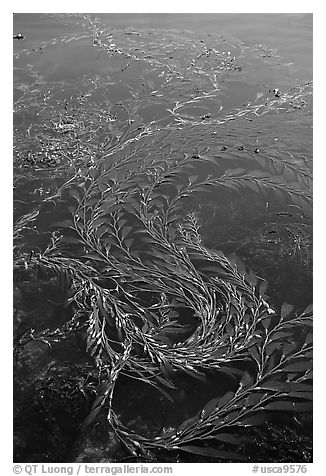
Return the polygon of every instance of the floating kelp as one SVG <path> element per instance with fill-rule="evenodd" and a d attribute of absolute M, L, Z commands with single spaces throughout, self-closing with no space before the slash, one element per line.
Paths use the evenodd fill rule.
<path fill-rule="evenodd" d="M 239 196 L 244 202 L 254 196 L 265 211 L 270 210 L 268 229 L 239 239 L 238 251 L 252 243 L 262 251 L 274 230 L 281 238 L 290 257 L 299 256 L 305 270 L 310 266 L 312 189 L 311 124 L 312 83 L 289 85 L 275 93 L 276 84 L 257 84 L 252 80 L 261 66 L 289 81 L 289 71 L 265 45 L 250 46 L 229 37 L 160 30 L 112 30 L 89 18 L 77 17 L 85 36 L 63 41 L 67 48 L 89 42 L 85 51 L 95 48 L 99 53 L 101 73 L 86 74 L 81 80 L 49 80 L 28 64 L 29 85 L 17 80 L 15 110 L 15 183 L 17 191 L 15 268 L 17 275 L 44 273 L 50 280 L 59 275 L 66 293 L 67 321 L 60 327 L 22 334 L 17 345 L 21 349 L 34 339 L 50 345 L 77 332 L 83 335 L 82 347 L 95 361 L 98 379 L 96 396 L 80 429 L 86 430 L 105 410 L 111 429 L 133 456 L 153 460 L 166 452 L 177 452 L 230 461 L 246 459 L 239 446 L 249 444 L 244 429 L 265 424 L 271 414 L 286 412 L 292 416 L 311 411 L 311 307 L 296 309 L 291 303 L 276 308 L 264 274 L 257 276 L 248 263 L 218 244 L 226 239 L 222 233 L 209 249 L 205 234 L 205 204 L 211 204 L 210 225 L 218 227 L 218 205 L 229 212 Z M 170 401 L 186 379 L 200 380 L 204 389 L 210 381 L 223 389 L 173 427 L 162 424 L 154 437 L 150 431 L 140 432 L 124 416 L 115 394 L 121 378 L 140 382 Z M 232 103 L 234 88 L 243 86 L 247 102 Z M 23 62 L 27 52 L 22 50 L 17 60 Z M 187 401 L 186 391 L 181 406 Z"/>

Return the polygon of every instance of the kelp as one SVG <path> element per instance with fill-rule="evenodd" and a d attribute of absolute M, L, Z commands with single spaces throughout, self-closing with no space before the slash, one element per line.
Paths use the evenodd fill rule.
<path fill-rule="evenodd" d="M 78 202 L 70 227 L 76 235 L 72 242 L 82 250 L 77 260 L 65 257 L 64 249 L 67 238 L 63 235 L 37 258 L 37 263 L 56 271 L 63 270 L 70 272 L 75 284 L 74 302 L 83 313 L 88 309 L 87 347 L 105 377 L 107 384 L 95 401 L 89 416 L 84 423 L 84 428 L 90 424 L 104 405 L 108 405 L 108 419 L 118 435 L 134 454 L 154 448 L 183 449 L 184 444 L 213 437 L 218 438 L 219 432 L 257 423 L 253 415 L 272 410 L 309 411 L 310 386 L 305 383 L 311 379 L 311 335 L 307 329 L 306 339 L 299 347 L 293 340 L 293 329 L 310 326 L 311 308 L 293 316 L 293 306 L 284 304 L 278 317 L 265 300 L 265 285 L 236 258 L 228 258 L 221 252 L 209 250 L 202 245 L 196 213 L 191 212 L 185 221 L 175 225 L 176 197 L 157 202 L 155 208 L 151 201 L 163 196 L 156 192 L 153 200 L 150 193 L 159 188 L 155 182 L 150 184 L 129 203 L 125 196 L 130 186 L 116 189 L 117 197 L 122 193 L 124 198 L 119 205 L 113 200 L 114 192 L 110 186 L 109 201 L 104 192 L 94 201 L 94 185 L 97 177 L 81 195 L 73 188 L 71 194 Z M 149 440 L 140 435 L 130 434 L 119 420 L 114 410 L 114 386 L 121 372 L 157 388 L 170 388 L 172 375 L 184 372 L 195 378 L 205 378 L 205 370 L 221 370 L 232 376 L 237 362 L 255 363 L 255 374 L 245 372 L 238 384 L 238 389 L 210 402 L 180 430 Z M 167 336 L 177 330 L 180 307 L 190 311 L 198 322 L 195 331 L 184 341 L 174 343 Z M 176 196 L 182 200 L 186 192 L 181 188 Z M 138 237 L 139 242 L 136 249 L 134 242 Z"/>
<path fill-rule="evenodd" d="M 55 98 L 59 84 L 53 84 L 39 105 L 27 87 L 16 103 L 17 130 L 16 155 L 17 187 L 36 173 L 44 188 L 44 170 L 51 171 L 49 186 L 33 202 L 34 209 L 20 217 L 16 224 L 15 237 L 21 240 L 31 223 L 49 207 L 60 207 L 62 220 L 55 223 L 49 245 L 29 253 L 18 246 L 14 265 L 27 269 L 40 269 L 64 277 L 68 283 L 67 303 L 73 311 L 73 320 L 66 325 L 69 333 L 79 326 L 86 329 L 86 350 L 96 362 L 100 381 L 92 407 L 82 426 L 83 431 L 93 423 L 104 408 L 109 422 L 118 437 L 134 456 L 152 459 L 155 452 L 172 450 L 234 461 L 242 458 L 238 449 L 246 438 L 243 428 L 261 425 L 273 412 L 286 412 L 295 415 L 311 411 L 312 308 L 296 309 L 288 303 L 275 310 L 266 293 L 269 284 L 237 256 L 207 247 L 201 235 L 200 201 L 250 193 L 267 203 L 278 200 L 311 217 L 312 182 L 311 136 L 302 135 L 311 122 L 311 84 L 296 85 L 284 93 L 262 84 L 257 95 L 242 108 L 234 107 L 224 113 L 223 96 L 232 93 L 232 80 L 252 84 L 252 73 L 263 65 L 279 73 L 286 69 L 272 52 L 262 45 L 252 47 L 234 39 L 218 36 L 200 39 L 188 32 L 110 30 L 92 19 L 79 17 L 82 27 L 89 29 L 93 47 L 104 53 L 104 61 L 119 59 L 119 67 L 113 62 L 111 77 L 106 79 L 99 74 L 79 85 L 78 93 L 63 102 Z M 139 434 L 125 425 L 116 409 L 115 388 L 121 376 L 137 380 L 155 389 L 169 399 L 184 376 L 205 382 L 212 372 L 217 376 L 224 375 L 234 382 L 232 390 L 217 395 L 177 427 L 164 429 L 155 438 Z M 115 103 L 101 100 L 115 83 L 113 76 L 128 71 L 123 81 L 126 99 Z M 30 107 L 39 108 L 40 121 L 25 129 L 20 122 Z M 40 333 L 38 339 L 64 338 L 65 329 Z M 146 107 L 152 104 L 161 116 L 146 121 Z M 286 228 L 297 238 L 301 235 L 292 222 Z M 183 314 L 192 319 L 189 329 L 182 322 Z M 23 144 L 27 133 L 29 146 Z"/>

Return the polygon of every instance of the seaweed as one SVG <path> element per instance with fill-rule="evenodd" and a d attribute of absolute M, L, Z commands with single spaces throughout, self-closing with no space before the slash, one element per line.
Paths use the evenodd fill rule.
<path fill-rule="evenodd" d="M 17 192 L 15 233 L 15 275 L 18 288 L 42 275 L 49 282 L 60 279 L 63 292 L 64 322 L 59 326 L 24 330 L 15 341 L 17 362 L 31 341 L 53 346 L 74 335 L 80 336 L 79 348 L 93 359 L 97 382 L 92 380 L 87 390 L 88 412 L 82 411 L 81 433 L 87 431 L 105 410 L 110 430 L 133 457 L 153 461 L 188 453 L 221 461 L 245 460 L 254 436 L 247 429 L 266 425 L 273 414 L 285 413 L 295 420 L 311 410 L 312 386 L 312 306 L 282 303 L 267 280 L 266 263 L 273 269 L 285 256 L 310 280 L 311 262 L 312 163 L 310 135 L 312 83 L 298 84 L 276 94 L 272 85 L 259 85 L 257 96 L 239 108 L 230 102 L 234 80 L 253 87 L 253 73 L 263 65 L 279 74 L 289 75 L 279 58 L 264 45 L 249 46 L 230 37 L 220 36 L 199 39 L 189 32 L 146 30 L 140 32 L 109 29 L 93 18 L 79 16 L 77 24 L 85 34 L 61 38 L 68 45 L 87 39 L 111 67 L 110 77 L 98 73 L 77 82 L 50 82 L 29 67 L 31 85 L 17 86 L 21 93 L 15 104 L 15 185 Z M 168 406 L 187 379 L 208 388 L 211 381 L 222 388 L 177 425 L 163 425 L 156 434 L 138 431 L 124 416 L 118 396 L 120 382 L 126 380 L 157 392 Z M 253 205 L 265 222 L 251 231 L 240 225 L 243 204 Z M 283 256 L 272 250 L 273 259 L 267 258 L 272 232 L 283 242 Z M 112 86 L 123 88 L 123 98 L 112 102 Z M 69 386 L 79 385 L 79 396 L 84 392 L 73 376 Z M 22 50 L 16 58 L 21 60 L 31 52 Z M 68 97 L 60 98 L 59 90 L 69 91 Z M 148 113 L 148 105 L 155 106 L 154 113 Z M 257 251 L 264 260 L 257 264 Z M 60 220 L 50 221 L 54 212 Z M 238 229 L 231 237 L 232 226 Z M 37 121 L 28 119 L 37 114 Z"/>

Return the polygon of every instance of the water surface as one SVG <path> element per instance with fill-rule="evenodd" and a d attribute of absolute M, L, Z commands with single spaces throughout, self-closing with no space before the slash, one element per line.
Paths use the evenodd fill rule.
<path fill-rule="evenodd" d="M 118 172 L 112 172 L 111 179 L 127 183 L 128 173 L 163 160 L 179 162 L 186 156 L 208 155 L 217 176 L 234 175 L 234 184 L 211 192 L 201 191 L 195 197 L 183 201 L 183 214 L 195 210 L 201 221 L 201 230 L 205 246 L 229 254 L 235 253 L 268 284 L 268 298 L 275 309 L 288 302 L 302 309 L 312 301 L 312 229 L 310 205 L 312 154 L 312 14 L 44 14 L 14 14 L 14 33 L 23 33 L 24 40 L 14 40 L 14 215 L 16 221 L 31 213 L 18 231 L 15 327 L 19 339 L 32 327 L 41 332 L 61 326 L 72 317 L 65 301 L 72 291 L 66 284 L 29 270 L 33 256 L 45 250 L 53 233 L 62 232 L 61 220 L 67 220 L 74 201 L 63 185 L 81 182 L 83 174 L 94 173 L 100 163 L 114 170 L 115 161 L 131 157 Z M 87 452 L 78 432 L 79 425 L 88 414 L 97 384 L 91 357 L 85 353 L 83 331 L 45 349 L 40 341 L 23 346 L 31 366 L 30 381 L 22 383 L 18 373 L 16 420 L 18 461 L 81 460 Z M 180 379 L 180 392 L 174 392 L 175 404 L 160 395 L 155 396 L 123 376 L 117 390 L 117 406 L 124 423 L 131 428 L 152 436 L 176 426 L 195 413 L 212 397 L 235 385 L 232 381 L 209 373 L 204 385 L 187 378 Z M 276 180 L 274 189 L 257 195 L 257 185 L 238 190 L 237 177 L 255 173 L 258 179 L 265 170 Z M 92 442 L 95 459 L 120 457 L 112 445 L 104 455 L 102 436 Z M 188 329 L 180 339 L 186 340 L 196 326 L 193 314 L 185 308 L 177 319 Z M 208 174 L 209 163 L 195 165 L 190 179 L 196 181 Z M 65 382 L 63 400 L 56 401 L 58 374 Z M 39 410 L 52 414 L 54 427 L 37 415 Z M 78 256 L 79 246 L 71 247 L 66 242 L 67 257 Z M 40 399 L 45 382 L 49 390 L 46 408 Z M 43 385 L 35 398 L 30 386 L 37 381 Z M 31 415 L 23 411 L 29 398 L 33 400 Z M 28 428 L 38 428 L 38 438 L 32 440 Z M 69 385 L 78 382 L 79 393 L 71 393 Z M 125 405 L 121 403 L 126 392 L 133 396 Z M 302 336 L 299 330 L 294 338 L 299 343 Z M 296 197 L 296 193 L 306 195 L 307 200 Z M 24 370 L 24 364 L 18 364 L 18 371 Z M 67 449 L 60 447 L 60 438 Z M 166 194 L 172 193 L 167 185 Z"/>

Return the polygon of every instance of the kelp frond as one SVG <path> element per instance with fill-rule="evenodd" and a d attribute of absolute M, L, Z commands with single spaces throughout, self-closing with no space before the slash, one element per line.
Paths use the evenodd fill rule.
<path fill-rule="evenodd" d="M 238 441 L 233 430 L 263 422 L 265 413 L 274 410 L 306 411 L 310 410 L 311 348 L 311 335 L 309 328 L 312 318 L 310 308 L 297 315 L 291 305 L 284 305 L 279 313 L 269 307 L 265 293 L 266 283 L 245 266 L 236 256 L 228 257 L 220 251 L 207 249 L 202 242 L 198 218 L 195 210 L 182 215 L 180 201 L 185 208 L 189 196 L 214 187 L 242 186 L 248 182 L 256 185 L 258 193 L 266 187 L 277 190 L 281 182 L 258 172 L 227 171 L 218 178 L 186 177 L 187 166 L 194 160 L 207 161 L 202 156 L 186 157 L 178 163 L 157 163 L 153 161 L 117 178 L 117 171 L 122 163 L 113 164 L 109 170 L 102 166 L 89 172 L 89 176 L 84 183 L 70 189 L 70 196 L 77 202 L 71 217 L 62 223 L 63 236 L 55 239 L 45 252 L 32 258 L 32 262 L 56 271 L 64 270 L 70 274 L 74 284 L 73 302 L 79 311 L 83 310 L 88 323 L 87 348 L 96 361 L 104 382 L 84 424 L 84 429 L 93 421 L 102 407 L 106 406 L 109 421 L 119 437 L 135 455 L 153 449 L 178 449 L 200 454 L 232 459 L 232 453 L 200 446 L 199 440 L 225 441 L 231 445 Z M 196 415 L 177 428 L 152 439 L 133 433 L 124 427 L 114 410 L 114 388 L 120 373 L 135 378 L 165 393 L 176 386 L 174 376 L 185 374 L 204 381 L 207 370 L 221 371 L 237 379 L 237 389 L 211 401 Z M 182 308 L 196 320 L 195 330 L 187 337 L 176 342 L 168 336 L 180 329 L 179 318 Z M 291 198 L 300 196 L 300 204 L 310 199 L 294 186 L 288 188 L 281 186 Z M 304 342 L 296 343 L 292 334 L 298 326 L 306 329 Z M 240 373 L 237 364 L 245 362 L 253 370 Z"/>

